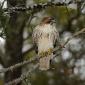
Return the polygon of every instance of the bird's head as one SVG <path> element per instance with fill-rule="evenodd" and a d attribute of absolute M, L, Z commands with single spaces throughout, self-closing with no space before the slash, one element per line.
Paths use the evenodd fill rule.
<path fill-rule="evenodd" d="M 41 22 L 41 24 L 51 24 L 55 23 L 55 19 L 52 17 L 44 17 Z"/>

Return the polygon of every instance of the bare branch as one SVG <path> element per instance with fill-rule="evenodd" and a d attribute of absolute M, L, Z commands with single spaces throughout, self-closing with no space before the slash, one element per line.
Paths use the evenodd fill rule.
<path fill-rule="evenodd" d="M 18 78 L 5 84 L 6 85 L 18 84 L 20 82 L 29 76 L 29 74 L 35 70 L 38 66 L 38 64 L 37 64 L 32 68 L 28 71 L 29 72 L 24 73 Z"/>
<path fill-rule="evenodd" d="M 0 73 L 4 73 L 8 71 L 12 71 L 14 69 L 27 64 L 30 63 L 35 60 L 39 59 L 40 57 L 38 55 L 34 57 L 29 59 L 30 60 L 26 60 L 17 64 L 14 65 L 7 68 L 2 69 L 1 68 Z"/>

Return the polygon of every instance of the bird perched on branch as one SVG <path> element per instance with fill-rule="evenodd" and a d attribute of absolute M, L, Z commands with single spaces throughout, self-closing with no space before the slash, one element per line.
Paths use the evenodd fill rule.
<path fill-rule="evenodd" d="M 32 34 L 34 45 L 35 43 L 38 49 L 38 55 L 42 57 L 39 59 L 39 69 L 42 70 L 48 70 L 50 67 L 50 61 L 53 57 L 53 50 L 56 39 L 57 41 L 59 37 L 59 34 L 56 28 L 55 23 L 55 19 L 52 17 L 44 17 L 41 21 L 41 23 L 35 27 L 35 29 L 33 31 L 33 36 Z"/>

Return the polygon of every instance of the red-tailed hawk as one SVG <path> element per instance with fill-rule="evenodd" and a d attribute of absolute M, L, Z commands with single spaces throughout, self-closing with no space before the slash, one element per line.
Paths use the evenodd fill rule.
<path fill-rule="evenodd" d="M 54 18 L 50 17 L 44 17 L 39 25 L 36 26 L 33 32 L 33 36 L 32 36 L 33 38 L 33 42 L 37 45 L 38 49 L 38 55 L 42 56 L 42 58 L 40 58 L 39 63 L 39 69 L 42 70 L 48 70 L 50 67 L 50 60 L 51 60 L 53 55 L 52 50 L 53 50 L 55 41 L 59 38 L 59 35 L 54 22 L 55 21 Z"/>

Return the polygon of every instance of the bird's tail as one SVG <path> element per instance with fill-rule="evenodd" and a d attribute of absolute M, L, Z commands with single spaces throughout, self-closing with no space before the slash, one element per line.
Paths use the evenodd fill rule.
<path fill-rule="evenodd" d="M 39 69 L 42 70 L 48 70 L 50 67 L 50 60 L 52 59 L 52 55 L 51 55 L 44 57 L 40 58 L 39 63 Z"/>

